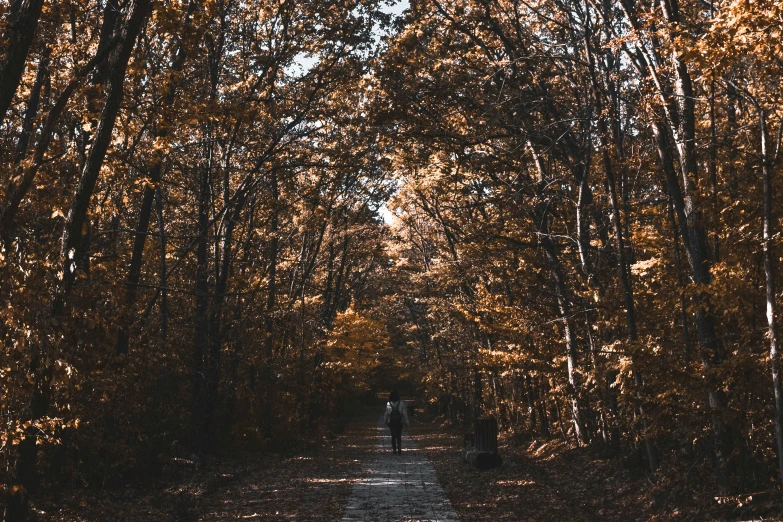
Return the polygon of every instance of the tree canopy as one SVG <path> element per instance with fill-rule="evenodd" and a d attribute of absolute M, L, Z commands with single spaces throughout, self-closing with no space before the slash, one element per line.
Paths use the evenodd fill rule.
<path fill-rule="evenodd" d="M 0 454 L 5 474 L 6 521 L 24 520 L 29 500 L 45 477 L 79 474 L 86 479 L 149 472 L 174 441 L 197 453 L 211 453 L 228 440 L 262 445 L 296 432 L 303 438 L 336 425 L 350 399 L 400 383 L 457 423 L 495 414 L 502 428 L 599 447 L 607 455 L 638 454 L 652 477 L 675 478 L 696 466 L 720 494 L 780 487 L 783 474 L 783 397 L 777 327 L 780 144 L 783 131 L 781 4 L 773 1 L 413 0 L 399 17 L 381 0 L 16 0 L 0 5 L 0 249 Z"/>

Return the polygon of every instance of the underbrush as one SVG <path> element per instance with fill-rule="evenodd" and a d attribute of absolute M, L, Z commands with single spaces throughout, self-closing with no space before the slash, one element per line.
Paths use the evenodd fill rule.
<path fill-rule="evenodd" d="M 298 520 L 324 522 L 339 519 L 352 484 L 360 471 L 361 457 L 350 442 L 364 435 L 365 415 L 377 416 L 375 412 L 359 408 L 353 411 L 353 418 L 344 417 L 312 436 L 304 437 L 292 428 L 288 436 L 263 445 L 250 440 L 225 439 L 216 455 L 186 455 L 175 445 L 169 454 L 158 456 L 157 473 L 144 476 L 137 472 L 106 482 L 73 482 L 66 485 L 52 485 L 38 492 L 33 498 L 31 520 L 35 522 L 61 522 L 206 521 L 233 520 L 244 517 L 267 521 Z"/>
<path fill-rule="evenodd" d="M 461 461 L 459 452 L 468 430 L 441 417 L 427 418 L 422 415 L 410 432 L 435 465 L 439 480 L 463 522 L 476 522 L 490 520 L 539 521 L 554 520 L 594 521 L 725 520 L 781 520 L 782 497 L 779 491 L 773 490 L 721 497 L 717 496 L 709 461 L 688 465 L 665 462 L 654 476 L 649 474 L 634 448 L 626 448 L 618 455 L 610 457 L 600 446 L 576 447 L 573 442 L 562 437 L 540 438 L 521 433 L 501 433 L 498 443 L 503 462 L 500 469 L 480 471 Z"/>

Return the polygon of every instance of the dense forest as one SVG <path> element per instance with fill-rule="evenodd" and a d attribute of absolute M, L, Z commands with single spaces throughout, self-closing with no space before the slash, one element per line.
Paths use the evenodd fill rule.
<path fill-rule="evenodd" d="M 492 413 L 505 431 L 565 439 L 612 457 L 635 456 L 652 481 L 697 476 L 719 495 L 780 488 L 783 475 L 783 414 L 776 281 L 780 251 L 780 146 L 783 133 L 783 4 L 770 0 L 411 0 L 397 17 L 382 0 L 10 0 L 0 3 L 0 384 L 0 454 L 6 522 L 25 520 L 31 497 L 56 483 L 90 484 L 155 473 L 161 453 L 211 454 L 233 442 L 267 448 L 292 437 L 306 439 L 336 428 L 354 398 L 403 382 L 434 410 L 459 424 Z"/>

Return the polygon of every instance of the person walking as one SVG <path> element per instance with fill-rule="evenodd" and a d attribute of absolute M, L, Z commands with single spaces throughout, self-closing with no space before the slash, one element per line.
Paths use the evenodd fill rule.
<path fill-rule="evenodd" d="M 401 400 L 397 391 L 392 391 L 389 396 L 389 400 L 387 403 L 384 418 L 385 423 L 390 429 L 391 433 L 393 454 L 401 454 L 402 450 L 401 445 L 401 437 L 403 426 L 407 426 L 409 423 L 406 404 Z"/>

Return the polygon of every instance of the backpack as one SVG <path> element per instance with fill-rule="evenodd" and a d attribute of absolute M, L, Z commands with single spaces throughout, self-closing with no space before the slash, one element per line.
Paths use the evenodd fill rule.
<path fill-rule="evenodd" d="M 400 407 L 401 401 L 397 402 L 397 406 L 395 406 L 390 403 L 391 407 L 391 411 L 389 419 L 389 424 L 402 424 L 403 420 L 402 415 L 398 408 Z"/>

